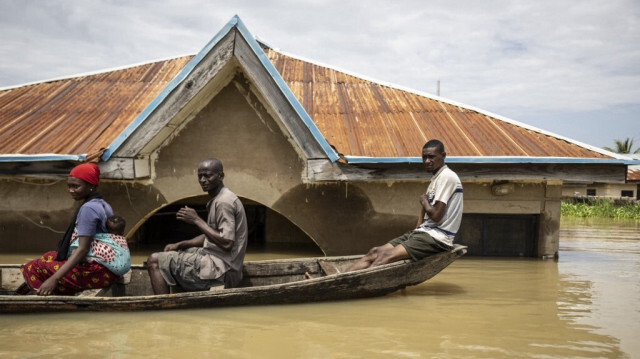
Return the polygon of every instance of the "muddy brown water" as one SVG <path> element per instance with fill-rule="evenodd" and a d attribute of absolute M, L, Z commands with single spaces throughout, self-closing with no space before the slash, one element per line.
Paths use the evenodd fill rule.
<path fill-rule="evenodd" d="M 640 358 L 640 250 L 640 226 L 637 222 L 571 220 L 563 219 L 561 227 L 561 250 L 559 260 L 480 258 L 462 258 L 426 283 L 380 298 L 325 303 L 128 313 L 81 313 L 0 315 L 0 358 L 82 358 L 93 356 L 104 358 L 135 358 L 145 356 L 156 358 L 212 357 L 233 358 Z M 318 254 L 271 251 L 264 253 L 249 253 L 248 259 L 283 258 Z M 0 256 L 0 263 L 16 263 L 32 258 L 33 254 Z M 140 262 L 145 258 L 142 253 L 133 260 Z"/>

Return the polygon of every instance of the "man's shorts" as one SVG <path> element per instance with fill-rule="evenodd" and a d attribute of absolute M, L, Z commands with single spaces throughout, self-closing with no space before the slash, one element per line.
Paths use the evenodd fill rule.
<path fill-rule="evenodd" d="M 388 242 L 395 247 L 398 245 L 402 245 L 414 261 L 416 261 L 437 253 L 450 251 L 453 247 L 445 243 L 443 243 L 435 239 L 426 232 L 419 230 L 412 230 L 396 238 L 395 238 Z"/>
<path fill-rule="evenodd" d="M 169 286 L 179 285 L 183 289 L 187 291 L 198 291 L 209 290 L 212 286 L 219 285 L 224 283 L 224 275 L 217 279 L 201 279 L 199 274 L 200 272 L 201 248 L 194 247 L 179 251 L 161 252 L 158 253 L 158 262 L 160 271 L 164 279 Z"/>

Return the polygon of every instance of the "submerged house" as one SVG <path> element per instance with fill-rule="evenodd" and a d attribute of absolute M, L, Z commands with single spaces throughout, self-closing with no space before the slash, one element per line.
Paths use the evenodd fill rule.
<path fill-rule="evenodd" d="M 419 209 L 418 197 L 428 186 L 430 175 L 424 171 L 420 158 L 422 145 L 433 137 L 445 142 L 448 165 L 460 175 L 465 193 L 463 225 L 456 241 L 468 245 L 470 254 L 545 257 L 557 255 L 562 187 L 564 182 L 594 181 L 624 183 L 629 159 L 446 99 L 371 80 L 284 54 L 257 42 L 236 16 L 197 54 L 81 76 L 0 89 L 0 246 L 3 252 L 28 252 L 52 249 L 72 214 L 75 205 L 66 192 L 66 174 L 77 162 L 96 161 L 102 169 L 101 193 L 127 221 L 127 235 L 132 245 L 158 246 L 193 235 L 191 228 L 175 220 L 176 209 L 187 204 L 202 210 L 209 197 L 198 186 L 195 169 L 201 158 L 219 157 L 225 165 L 225 184 L 241 197 L 248 214 L 252 245 L 316 246 L 328 255 L 361 253 L 415 226 Z"/>
<path fill-rule="evenodd" d="M 640 181 L 640 164 L 629 165 L 625 183 L 582 182 L 578 183 L 565 182 L 563 186 L 563 197 L 568 198 L 585 198 L 600 199 L 604 198 L 612 200 L 640 200 L 640 193 L 638 189 Z M 640 154 L 626 154 L 625 156 L 631 159 L 636 163 L 640 163 Z"/>
<path fill-rule="evenodd" d="M 640 200 L 640 192 L 638 191 L 640 188 L 640 163 L 635 165 L 629 166 L 629 170 L 627 176 L 627 183 L 630 183 L 635 186 L 635 191 L 637 200 Z M 640 154 L 635 154 L 630 157 L 640 162 Z"/>

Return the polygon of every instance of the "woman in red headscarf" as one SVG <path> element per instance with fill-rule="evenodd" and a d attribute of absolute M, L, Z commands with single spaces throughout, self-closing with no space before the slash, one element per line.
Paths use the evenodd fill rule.
<path fill-rule="evenodd" d="M 97 234 L 107 232 L 107 218 L 113 215 L 113 211 L 110 205 L 98 194 L 97 189 L 100 173 L 98 166 L 92 163 L 84 163 L 72 169 L 67 179 L 68 192 L 74 200 L 83 202 L 75 213 L 65 234 L 58 244 L 58 250 L 45 253 L 42 257 L 31 261 L 23 265 L 21 269 L 26 284 L 19 292 L 35 291 L 39 295 L 72 295 L 83 290 L 110 287 L 118 277 L 98 261 L 92 260 L 92 256 L 87 257 L 92 251 L 97 253 L 102 252 L 102 248 L 96 248 L 97 242 L 93 237 Z"/>

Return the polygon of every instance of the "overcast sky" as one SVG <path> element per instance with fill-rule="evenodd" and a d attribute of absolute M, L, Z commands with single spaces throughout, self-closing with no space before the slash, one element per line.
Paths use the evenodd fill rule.
<path fill-rule="evenodd" d="M 238 1 L 157 0 L 116 1 L 66 0 L 0 0 L 0 87 L 9 86 L 196 53 L 237 13 L 252 34 L 275 48 L 290 54 L 427 93 L 436 94 L 438 80 L 441 96 L 598 147 L 613 146 L 614 139 L 634 138 L 634 150 L 640 143 L 640 0 L 509 0 L 377 1 L 318 0 Z"/>

